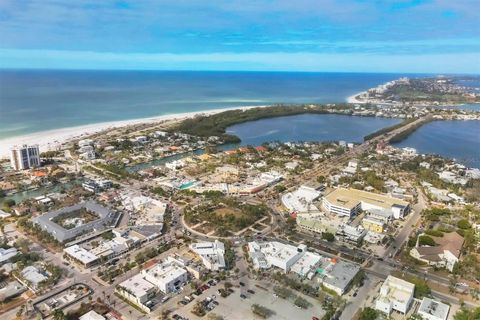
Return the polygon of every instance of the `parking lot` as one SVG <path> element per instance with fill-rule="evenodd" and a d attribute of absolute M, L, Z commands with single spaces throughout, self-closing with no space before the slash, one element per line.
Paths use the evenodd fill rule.
<path fill-rule="evenodd" d="M 215 299 L 218 303 L 211 312 L 222 316 L 226 319 L 236 320 L 261 319 L 252 313 L 251 304 L 259 304 L 277 312 L 269 318 L 274 319 L 289 320 L 293 319 L 304 320 L 310 320 L 314 317 L 320 318 L 326 313 L 322 310 L 320 302 L 312 298 L 301 295 L 313 305 L 307 309 L 301 309 L 297 307 L 291 302 L 274 296 L 271 284 L 264 283 L 260 283 L 250 280 L 250 287 L 240 287 L 242 286 L 233 287 L 233 293 L 223 299 L 217 292 L 218 289 L 223 288 L 223 284 L 219 284 L 206 290 L 193 301 L 173 312 L 187 319 L 204 319 L 191 313 L 191 311 L 197 301 L 201 301 L 209 297 L 215 296 Z M 246 290 L 253 290 L 253 294 Z M 245 295 L 245 298 L 240 297 L 241 294 Z M 262 287 L 257 287 L 256 284 Z"/>

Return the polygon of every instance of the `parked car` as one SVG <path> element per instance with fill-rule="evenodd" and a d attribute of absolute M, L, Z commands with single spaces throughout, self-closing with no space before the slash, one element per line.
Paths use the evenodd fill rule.
<path fill-rule="evenodd" d="M 241 286 L 245 286 L 245 283 L 243 282 L 239 282 L 240 287 Z"/>
<path fill-rule="evenodd" d="M 255 291 L 250 289 L 248 289 L 247 292 L 251 294 L 255 294 Z"/>

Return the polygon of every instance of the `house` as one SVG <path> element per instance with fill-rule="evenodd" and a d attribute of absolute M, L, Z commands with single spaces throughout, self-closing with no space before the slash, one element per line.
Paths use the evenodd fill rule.
<path fill-rule="evenodd" d="M 44 281 L 48 279 L 48 277 L 42 273 L 34 266 L 27 266 L 21 271 L 21 275 L 22 277 L 34 291 L 38 289 L 39 285 Z"/>
<path fill-rule="evenodd" d="M 93 310 L 92 310 L 87 313 L 83 315 L 78 319 L 80 320 L 103 320 L 107 319 Z"/>
<path fill-rule="evenodd" d="M 388 315 L 394 310 L 399 312 L 405 315 L 408 311 L 413 300 L 415 285 L 404 280 L 389 275 L 381 287 L 379 295 L 375 301 L 375 309 L 380 311 Z"/>
<path fill-rule="evenodd" d="M 0 248 L 0 265 L 8 261 L 12 258 L 18 254 L 18 253 L 17 249 L 12 247 L 8 249 Z"/>
<path fill-rule="evenodd" d="M 443 235 L 443 237 L 437 237 L 431 236 L 437 245 L 435 246 L 420 246 L 418 240 L 416 246 L 410 251 L 410 255 L 416 259 L 437 267 L 444 267 L 451 272 L 452 272 L 455 265 L 459 260 L 464 241 L 464 238 L 454 231 Z"/>

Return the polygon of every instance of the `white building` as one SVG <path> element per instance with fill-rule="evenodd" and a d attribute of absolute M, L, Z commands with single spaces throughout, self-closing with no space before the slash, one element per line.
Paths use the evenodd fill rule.
<path fill-rule="evenodd" d="M 209 242 L 195 243 L 190 245 L 190 249 L 200 256 L 205 267 L 213 271 L 217 271 L 226 267 L 224 256 L 225 252 L 225 248 L 223 243 L 217 240 L 214 242 Z"/>
<path fill-rule="evenodd" d="M 107 319 L 93 310 L 92 310 L 87 313 L 83 315 L 78 319 L 80 320 L 103 320 Z"/>
<path fill-rule="evenodd" d="M 116 291 L 124 297 L 137 305 L 142 306 L 148 301 L 155 296 L 157 291 L 157 287 L 152 283 L 144 279 L 143 274 L 138 274 L 124 281 L 117 286 Z"/>
<path fill-rule="evenodd" d="M 18 254 L 18 252 L 16 248 L 12 248 L 6 249 L 0 248 L 0 265 L 6 262 L 10 259 Z"/>
<path fill-rule="evenodd" d="M 419 308 L 417 312 L 423 319 L 428 320 L 446 320 L 449 314 L 450 306 L 441 302 L 425 297 L 424 297 Z"/>
<path fill-rule="evenodd" d="M 33 290 L 37 289 L 40 283 L 48 279 L 49 278 L 42 273 L 38 272 L 40 271 L 34 266 L 27 266 L 21 271 L 21 275 L 23 279 L 27 281 L 27 283 Z"/>
<path fill-rule="evenodd" d="M 326 211 L 337 214 L 338 215 L 352 217 L 362 210 L 366 211 L 375 210 L 386 210 L 390 211 L 395 219 L 403 218 L 410 210 L 410 206 L 408 202 L 395 198 L 380 194 L 354 189 L 337 188 L 323 198 L 322 205 Z"/>
<path fill-rule="evenodd" d="M 167 259 L 166 261 L 159 263 L 148 269 L 142 270 L 141 273 L 145 280 L 155 285 L 161 291 L 166 294 L 173 292 L 177 290 L 188 282 L 188 273 L 186 270 L 170 259 Z"/>
<path fill-rule="evenodd" d="M 290 212 L 301 213 L 319 212 L 318 208 L 312 202 L 320 197 L 321 193 L 315 189 L 310 187 L 302 186 L 294 192 L 287 193 L 283 195 L 281 199 L 283 204 Z"/>
<path fill-rule="evenodd" d="M 413 300 L 415 285 L 406 281 L 392 276 L 388 276 L 382 286 L 378 297 L 375 302 L 375 309 L 376 309 L 388 315 L 394 310 L 399 312 L 403 314 L 406 314 Z"/>
<path fill-rule="evenodd" d="M 64 253 L 71 259 L 87 268 L 97 263 L 99 260 L 98 256 L 83 248 L 78 245 L 74 245 L 64 249 Z"/>
<path fill-rule="evenodd" d="M 38 145 L 25 145 L 21 146 L 15 146 L 11 148 L 10 153 L 11 166 L 12 166 L 14 170 L 23 170 L 31 168 L 40 166 L 40 154 Z"/>
<path fill-rule="evenodd" d="M 304 255 L 307 249 L 305 245 L 299 245 L 298 247 L 274 241 L 269 242 L 248 242 L 250 256 L 253 261 L 255 269 L 266 269 L 274 266 L 282 269 L 285 273 L 289 271 L 292 266 Z"/>

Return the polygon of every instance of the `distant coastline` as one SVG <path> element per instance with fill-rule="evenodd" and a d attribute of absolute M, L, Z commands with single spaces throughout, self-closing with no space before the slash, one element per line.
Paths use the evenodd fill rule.
<path fill-rule="evenodd" d="M 0 158 L 8 157 L 10 148 L 15 145 L 30 144 L 39 144 L 41 152 L 47 151 L 55 149 L 64 143 L 71 140 L 78 139 L 107 130 L 141 124 L 152 124 L 170 121 L 180 121 L 200 115 L 210 115 L 231 110 L 244 110 L 252 108 L 264 107 L 266 106 L 243 106 L 241 107 L 233 107 L 192 112 L 171 114 L 152 117 L 128 120 L 115 121 L 105 122 L 94 124 L 71 127 L 43 131 L 19 136 L 0 139 Z"/>

